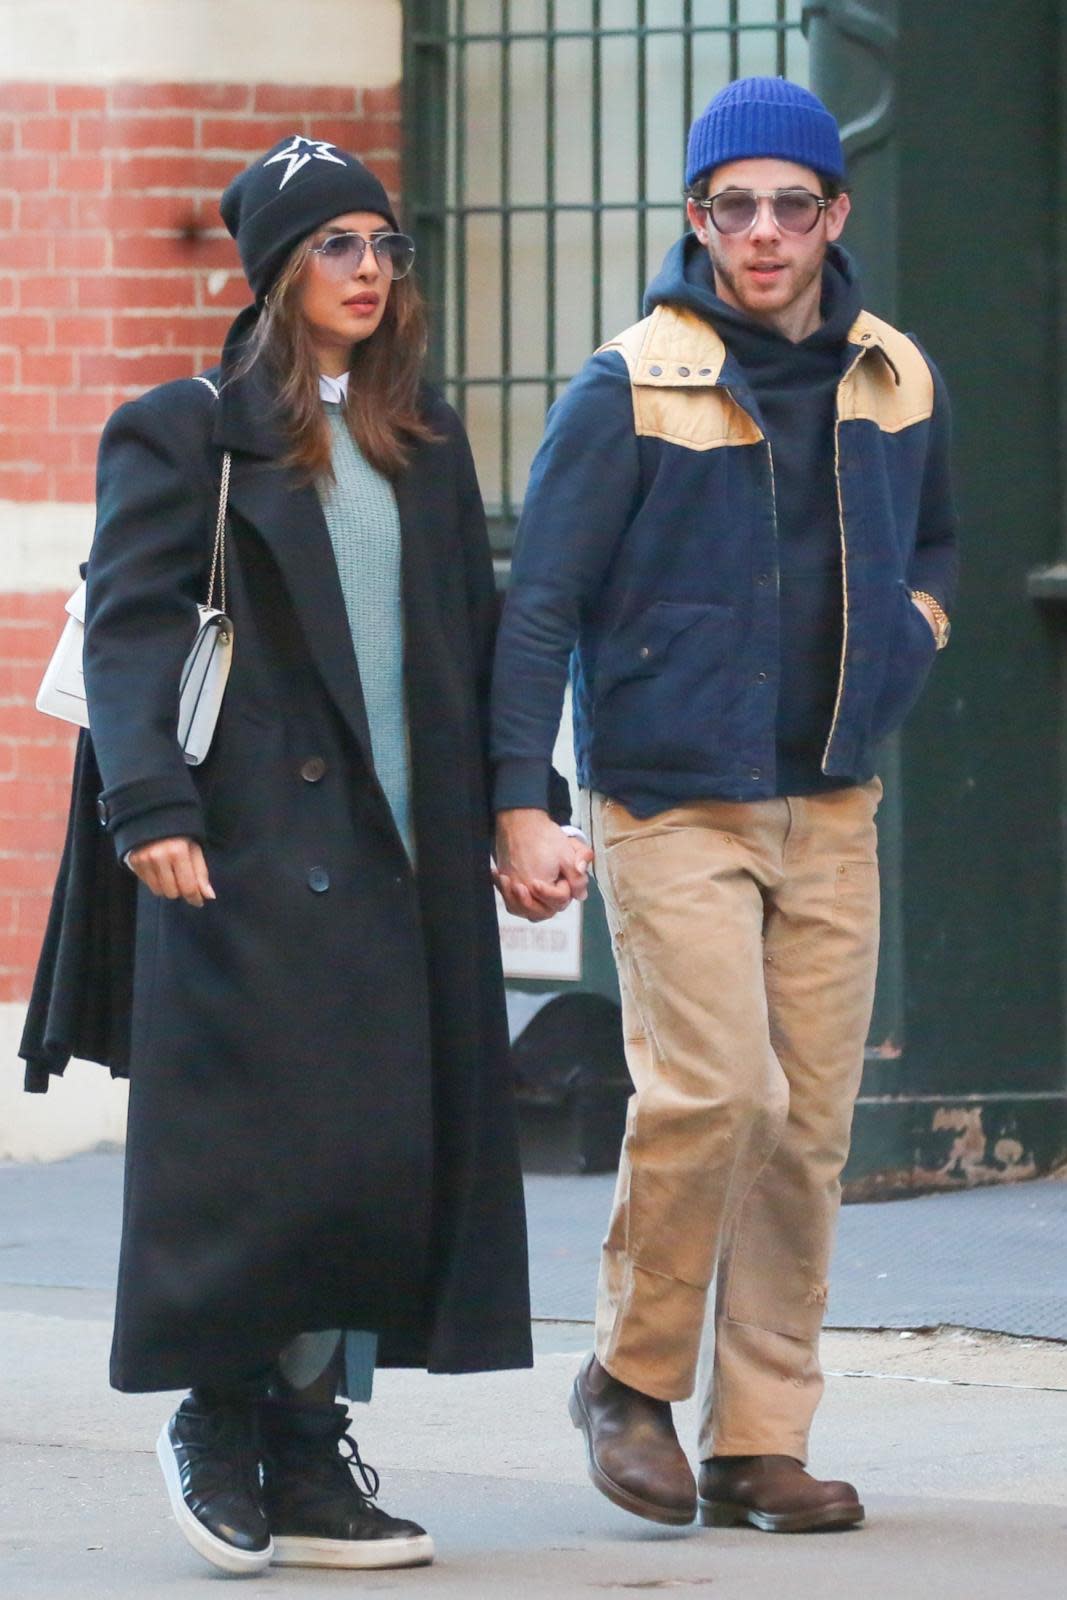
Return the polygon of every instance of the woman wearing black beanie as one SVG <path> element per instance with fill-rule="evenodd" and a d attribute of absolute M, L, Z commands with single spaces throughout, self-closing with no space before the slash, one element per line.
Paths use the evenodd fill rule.
<path fill-rule="evenodd" d="M 483 514 L 468 443 L 456 414 L 420 380 L 425 327 L 411 259 L 382 185 L 358 160 L 328 143 L 292 136 L 236 177 L 221 202 L 255 298 L 234 324 L 216 372 L 158 387 L 113 415 L 100 443 L 98 521 L 88 575 L 85 669 L 93 748 L 102 778 L 99 815 L 137 884 L 126 1196 L 111 1382 L 126 1391 L 190 1388 L 157 1446 L 175 1515 L 191 1544 L 218 1568 L 248 1574 L 275 1562 L 362 1568 L 432 1560 L 430 1536 L 376 1506 L 377 1475 L 359 1461 L 337 1393 L 368 1399 L 375 1364 L 454 1372 L 528 1366 L 531 1359 L 523 1202 L 510 1096 L 508 1045 L 490 867 L 484 731 L 496 598 Z M 187 766 L 176 738 L 179 677 L 207 588 L 222 462 L 231 456 L 225 562 L 234 640 L 231 673 L 211 751 L 201 766 Z M 581 893 L 580 846 L 553 893 Z"/>

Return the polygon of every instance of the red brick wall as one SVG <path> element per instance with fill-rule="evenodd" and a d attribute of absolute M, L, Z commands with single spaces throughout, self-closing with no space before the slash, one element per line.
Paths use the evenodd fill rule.
<path fill-rule="evenodd" d="M 228 179 L 258 152 L 296 131 L 336 143 L 366 158 L 396 197 L 400 175 L 399 90 L 240 84 L 125 83 L 103 86 L 0 82 L 0 502 L 90 502 L 99 430 L 117 403 L 159 382 L 194 373 L 215 361 L 229 321 L 249 299 L 233 246 L 218 218 L 217 200 Z M 27 998 L 43 927 L 67 810 L 72 738 L 65 726 L 33 710 L 35 689 L 61 625 L 64 591 L 40 592 L 40 581 L 3 570 L 0 574 L 0 1002 Z"/>
<path fill-rule="evenodd" d="M 294 131 L 329 140 L 366 158 L 395 196 L 399 183 L 399 91 L 228 84 L 120 84 L 111 87 L 0 83 L 0 388 L 5 392 L 0 440 L 0 499 L 82 501 L 92 499 L 94 454 L 101 425 L 120 400 L 157 383 L 194 372 L 214 360 L 231 317 L 249 299 L 233 246 L 218 217 L 217 200 L 228 179 L 256 153 Z M 231 275 L 217 288 L 211 276 L 220 269 Z"/>
<path fill-rule="evenodd" d="M 70 787 L 74 735 L 64 724 L 36 713 L 33 703 L 43 667 L 57 637 L 64 595 L 0 593 L 0 1003 L 27 999 L 46 920 L 58 854 L 62 845 Z"/>

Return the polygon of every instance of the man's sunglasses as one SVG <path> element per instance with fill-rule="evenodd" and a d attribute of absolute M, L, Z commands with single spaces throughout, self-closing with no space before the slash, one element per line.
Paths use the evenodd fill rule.
<path fill-rule="evenodd" d="M 717 231 L 729 236 L 748 232 L 757 220 L 760 200 L 769 199 L 775 223 L 783 232 L 806 235 L 815 228 L 821 214 L 832 202 L 801 187 L 765 191 L 742 189 L 727 189 L 695 203 L 707 212 Z"/>
<path fill-rule="evenodd" d="M 410 237 L 396 231 L 372 235 L 369 240 L 357 232 L 341 232 L 332 234 L 321 243 L 311 247 L 311 252 L 317 256 L 323 270 L 331 277 L 339 280 L 356 273 L 362 264 L 368 245 L 383 276 L 396 280 L 404 278 L 411 270 L 415 255 L 415 243 Z"/>

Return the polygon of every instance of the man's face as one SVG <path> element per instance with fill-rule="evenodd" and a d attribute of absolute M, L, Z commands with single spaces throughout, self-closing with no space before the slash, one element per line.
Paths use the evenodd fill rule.
<path fill-rule="evenodd" d="M 841 235 L 849 209 L 848 195 L 841 195 L 822 210 L 811 233 L 789 232 L 776 221 L 770 200 L 761 199 L 753 224 L 746 231 L 730 234 L 717 231 L 707 211 L 689 200 L 687 208 L 690 222 L 713 263 L 718 294 L 726 302 L 756 318 L 778 318 L 806 296 L 817 298 L 827 246 Z M 720 165 L 709 177 L 708 196 L 731 190 L 767 191 L 801 189 L 821 198 L 824 191 L 818 175 L 811 169 L 786 161 L 759 157 Z"/>

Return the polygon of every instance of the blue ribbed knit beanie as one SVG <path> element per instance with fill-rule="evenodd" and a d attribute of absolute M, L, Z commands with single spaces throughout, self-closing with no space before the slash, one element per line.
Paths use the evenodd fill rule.
<path fill-rule="evenodd" d="M 844 179 L 844 159 L 837 122 L 814 93 L 781 77 L 749 77 L 732 82 L 719 92 L 692 125 L 689 135 L 685 179 L 687 185 L 719 165 L 735 160 L 768 157 L 795 162 L 832 179 Z"/>

